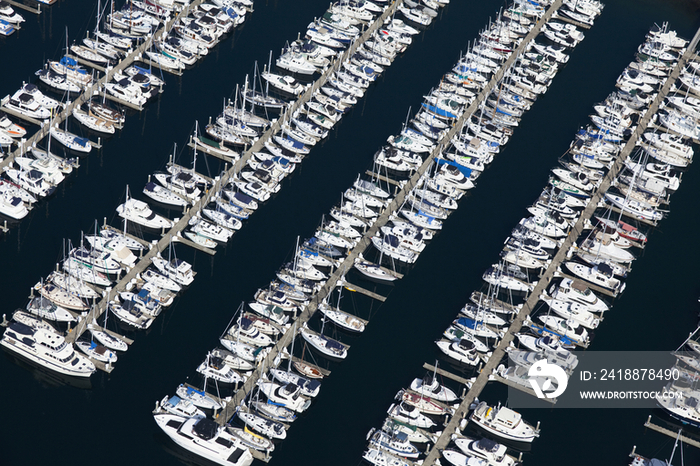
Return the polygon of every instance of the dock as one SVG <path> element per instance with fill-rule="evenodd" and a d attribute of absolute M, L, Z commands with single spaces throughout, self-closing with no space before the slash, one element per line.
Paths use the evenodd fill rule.
<path fill-rule="evenodd" d="M 590 220 L 605 193 L 624 166 L 624 161 L 631 153 L 661 103 L 678 77 L 685 64 L 694 52 L 700 39 L 700 28 L 681 57 L 669 77 L 644 115 L 640 118 L 639 123 L 593 196 L 557 253 L 496 348 L 447 426 L 424 462 L 424 466 L 433 466 L 438 461 L 442 451 L 447 447 L 461 420 L 466 417 L 471 403 L 479 396 L 489 380 L 493 377 L 494 371 L 506 354 L 505 350 L 514 339 L 514 334 L 519 331 L 539 300 L 540 294 L 546 290 L 553 277 L 555 271 L 565 259 L 568 251 L 584 230 L 585 222 Z M 547 21 L 553 11 L 561 6 L 562 0 L 556 0 L 540 21 Z M 530 34 L 538 30 L 537 25 Z M 522 42 L 527 43 L 530 35 Z"/>
<path fill-rule="evenodd" d="M 681 434 L 682 430 L 675 432 L 655 424 L 651 422 L 652 415 L 649 415 L 647 420 L 644 424 L 644 426 L 654 431 L 662 434 L 674 439 L 680 439 L 683 443 L 700 449 L 700 441 L 688 437 Z"/>
<path fill-rule="evenodd" d="M 34 14 L 38 15 L 42 13 L 41 8 L 41 4 L 37 3 L 36 9 L 31 6 L 16 1 L 10 0 L 5 0 L 5 2 L 12 6 Z"/>
<path fill-rule="evenodd" d="M 466 386 L 470 386 L 471 382 L 470 380 L 459 376 L 438 367 L 432 365 L 428 363 L 424 363 L 423 368 L 450 379 Z"/>
<path fill-rule="evenodd" d="M 342 281 L 342 286 L 347 290 L 353 292 L 357 292 L 363 294 L 381 302 L 386 301 L 386 297 L 378 294 L 354 284 L 350 283 L 346 281 Z"/>

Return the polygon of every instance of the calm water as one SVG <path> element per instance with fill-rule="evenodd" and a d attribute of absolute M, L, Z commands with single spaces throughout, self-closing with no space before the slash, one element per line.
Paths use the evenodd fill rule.
<path fill-rule="evenodd" d="M 178 464 L 149 414 L 155 402 L 184 381 L 201 384 L 194 370 L 223 331 L 236 307 L 271 280 L 277 267 L 292 256 L 296 236 L 308 237 L 353 178 L 370 166 L 372 156 L 389 135 L 398 131 L 407 114 L 455 62 L 502 2 L 452 2 L 432 28 L 426 30 L 324 142 L 284 184 L 281 193 L 255 215 L 214 258 L 178 246 L 177 255 L 193 263 L 198 275 L 193 285 L 158 320 L 148 334 L 135 334 L 136 343 L 122 356 L 113 374 L 96 374 L 89 390 L 77 389 L 15 364 L 5 352 L 0 359 L 0 395 L 6 400 L 1 431 L 5 447 L 0 464 Z M 613 90 L 613 84 L 654 22 L 668 21 L 682 36 L 690 38 L 700 25 L 700 15 L 690 1 L 612 0 L 545 96 L 530 110 L 510 142 L 402 282 L 378 290 L 390 297 L 383 305 L 345 291 L 342 307 L 372 321 L 361 338 L 340 337 L 353 346 L 346 362 L 329 366 L 333 372 L 310 411 L 300 417 L 274 454 L 273 464 L 359 464 L 368 429 L 379 426 L 396 391 L 424 372 L 420 366 L 437 358 L 434 342 L 480 282 L 481 272 L 496 260 L 503 240 L 547 181 L 548 171 L 597 103 Z M 167 75 L 166 91 L 142 113 L 129 115 L 124 130 L 104 144 L 104 149 L 82 160 L 81 168 L 67 179 L 53 199 L 43 204 L 1 240 L 3 314 L 25 305 L 29 288 L 61 258 L 64 238 L 78 243 L 81 230 L 88 232 L 96 219 L 118 224 L 114 209 L 123 200 L 126 184 L 139 193 L 151 172 L 163 168 L 176 142 L 179 162 L 191 164 L 191 151 L 181 151 L 197 119 L 203 124 L 216 113 L 258 59 L 261 65 L 326 8 L 327 1 L 258 2 L 244 26 L 180 79 Z M 670 216 L 656 229 L 628 281 L 627 289 L 596 334 L 592 349 L 673 350 L 696 326 L 700 291 L 695 272 L 700 250 L 692 245 L 699 222 L 694 214 L 700 190 L 696 168 L 685 174 L 683 186 L 673 197 Z M 527 464 L 556 465 L 623 464 L 634 443 L 642 454 L 668 458 L 673 441 L 643 428 L 648 411 L 532 410 L 523 413 L 529 421 L 542 421 L 543 434 L 525 457 Z M 94 27 L 94 1 L 62 0 L 38 17 L 27 14 L 24 30 L 0 43 L 0 53 L 7 65 L 0 77 L 1 94 L 11 93 L 49 58 L 58 58 L 65 43 L 65 26 L 71 41 Z M 504 386 L 489 386 L 481 397 L 491 402 L 507 400 Z M 197 169 L 213 175 L 222 168 L 217 161 L 198 158 Z M 686 450 L 684 464 L 700 464 L 698 453 Z"/>

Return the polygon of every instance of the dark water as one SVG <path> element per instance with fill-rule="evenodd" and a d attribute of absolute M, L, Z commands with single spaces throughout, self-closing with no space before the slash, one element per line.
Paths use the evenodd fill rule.
<path fill-rule="evenodd" d="M 16 364 L 4 352 L 0 360 L 0 394 L 3 402 L 1 465 L 55 464 L 178 464 L 151 417 L 152 405 L 182 382 L 201 383 L 194 369 L 217 340 L 238 305 L 271 280 L 277 267 L 291 257 L 297 235 L 308 236 L 356 176 L 370 166 L 372 155 L 389 135 L 398 131 L 407 113 L 455 62 L 502 2 L 452 2 L 432 28 L 426 30 L 324 142 L 284 184 L 281 193 L 258 212 L 214 258 L 178 246 L 178 256 L 192 262 L 199 275 L 192 286 L 158 320 L 148 334 L 135 335 L 136 343 L 121 357 L 114 373 L 93 376 L 91 390 L 77 389 Z M 693 2 L 653 0 L 612 0 L 556 79 L 549 92 L 533 106 L 509 143 L 407 276 L 393 287 L 379 290 L 390 297 L 383 305 L 345 291 L 342 307 L 372 321 L 361 338 L 340 337 L 353 346 L 345 363 L 330 365 L 333 372 L 311 409 L 296 422 L 274 454 L 273 464 L 359 464 L 367 430 L 380 424 L 396 391 L 423 373 L 422 364 L 438 357 L 434 342 L 480 282 L 481 272 L 496 260 L 503 240 L 547 181 L 548 170 L 566 149 L 577 127 L 586 123 L 593 104 L 605 98 L 652 23 L 666 21 L 688 39 L 700 25 L 700 16 Z M 263 63 L 326 8 L 327 1 L 257 3 L 245 25 L 181 78 L 166 76 L 166 91 L 142 113 L 129 115 L 125 129 L 104 144 L 104 149 L 83 159 L 81 168 L 62 185 L 53 199 L 44 203 L 0 241 L 3 314 L 25 305 L 29 288 L 61 258 L 63 238 L 78 242 L 81 230 L 89 232 L 95 219 L 119 224 L 113 210 L 122 201 L 126 184 L 139 193 L 149 173 L 163 168 L 175 142 L 182 148 L 197 119 L 203 125 L 252 69 L 255 59 Z M 592 349 L 673 350 L 696 327 L 700 289 L 695 272 L 700 253 L 694 243 L 699 222 L 695 213 L 700 190 L 697 171 L 692 167 L 672 200 L 670 216 L 651 234 L 650 244 L 635 264 L 626 289 L 596 334 Z M 529 421 L 542 421 L 543 434 L 525 457 L 527 464 L 557 465 L 626 464 L 628 451 L 636 444 L 640 453 L 668 458 L 673 440 L 643 429 L 647 410 L 528 410 L 523 414 Z M 72 39 L 94 27 L 94 3 L 86 0 L 62 0 L 38 17 L 27 14 L 25 28 L 13 37 L 0 40 L 0 52 L 6 65 L 0 78 L 1 93 L 11 93 L 49 58 L 56 59 L 65 43 L 65 25 Z M 491 402 L 507 400 L 504 386 L 489 386 L 481 397 Z M 217 161 L 198 158 L 197 169 L 214 175 L 221 167 Z M 685 449 L 685 464 L 700 464 L 698 453 Z M 178 150 L 180 163 L 191 164 L 191 152 Z"/>

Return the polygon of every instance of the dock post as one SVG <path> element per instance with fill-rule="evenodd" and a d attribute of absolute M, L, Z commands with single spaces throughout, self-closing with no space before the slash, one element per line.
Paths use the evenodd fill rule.
<path fill-rule="evenodd" d="M 3 314 L 2 317 L 2 326 L 7 326 L 8 324 L 8 322 L 6 318 L 6 314 Z"/>

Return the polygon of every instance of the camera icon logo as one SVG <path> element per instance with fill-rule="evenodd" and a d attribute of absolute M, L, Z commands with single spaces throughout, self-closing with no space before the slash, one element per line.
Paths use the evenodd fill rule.
<path fill-rule="evenodd" d="M 566 389 L 568 382 L 568 377 L 564 369 L 554 364 L 549 363 L 544 359 L 532 365 L 528 371 L 529 381 L 538 398 L 555 398 L 563 394 Z"/>

